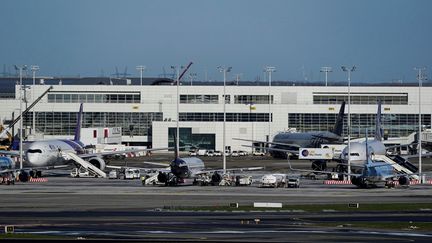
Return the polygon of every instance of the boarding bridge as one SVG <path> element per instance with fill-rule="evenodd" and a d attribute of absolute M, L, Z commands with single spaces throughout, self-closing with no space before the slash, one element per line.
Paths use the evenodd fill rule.
<path fill-rule="evenodd" d="M 420 179 L 418 175 L 414 175 L 415 172 L 414 172 L 403 166 L 399 164 L 393 160 L 384 155 L 375 155 L 371 157 L 374 161 L 376 160 L 385 162 L 392 165 L 394 169 L 398 172 L 404 173 L 409 175 L 409 177 L 413 179 L 418 180 Z"/>
<path fill-rule="evenodd" d="M 100 177 L 105 178 L 107 177 L 106 173 L 101 170 L 92 164 L 87 161 L 84 160 L 78 156 L 74 153 L 70 152 L 62 152 L 62 157 L 66 160 L 72 160 L 79 164 L 84 168 L 90 172 L 91 172 Z"/>

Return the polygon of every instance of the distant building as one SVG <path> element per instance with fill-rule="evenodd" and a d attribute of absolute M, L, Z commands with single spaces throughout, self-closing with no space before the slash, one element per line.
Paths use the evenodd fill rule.
<path fill-rule="evenodd" d="M 271 88 L 271 96 L 269 100 L 267 83 L 244 82 L 241 86 L 230 85 L 226 86 L 226 98 L 223 97 L 223 87 L 220 82 L 216 83 L 194 81 L 193 87 L 186 81 L 180 88 L 180 109 L 179 113 L 181 146 L 186 146 L 222 150 L 223 132 L 223 100 L 226 100 L 226 145 L 229 150 L 248 150 L 240 145 L 248 143 L 231 139 L 236 138 L 254 139 L 266 141 L 269 129 L 269 118 L 271 122 L 271 137 L 282 131 L 292 130 L 301 131 L 328 130 L 333 126 L 341 101 L 348 101 L 347 86 L 324 86 L 314 83 L 309 85 L 292 82 L 275 82 Z M 61 78 L 63 85 L 58 85 L 59 79 L 45 79 L 44 84 L 30 85 L 26 92 L 27 99 L 29 103 L 45 91 L 53 83 L 55 88 L 35 106 L 36 129 L 45 134 L 45 138 L 56 137 L 71 137 L 75 128 L 76 116 L 80 103 L 84 103 L 83 127 L 122 127 L 122 143 L 156 147 L 174 146 L 173 135 L 175 131 L 177 118 L 176 107 L 176 88 L 170 79 L 145 79 L 146 85 L 140 86 L 138 78 L 130 78 L 132 83 L 128 86 L 125 80 L 115 79 L 113 85 L 109 85 L 109 78 Z M 405 136 L 418 130 L 418 87 L 414 84 L 364 84 L 351 87 L 351 98 L 352 138 L 363 136 L 366 128 L 370 133 L 374 133 L 377 100 L 381 100 L 383 105 L 383 125 L 386 136 L 392 137 Z M 8 121 L 12 119 L 12 113 L 17 114 L 19 106 L 16 78 L 9 78 L 14 93 L 2 91 L 0 113 L 1 119 Z M 428 129 L 431 125 L 432 104 L 430 95 L 432 87 L 426 84 L 422 89 L 422 124 Z M 25 126 L 31 127 L 33 113 L 30 113 L 24 120 Z M 0 78 L 0 86 L 6 85 L 6 78 Z M 345 117 L 344 135 L 348 134 Z M 32 83 L 31 79 L 25 79 L 26 84 Z M 252 103 L 256 109 L 250 109 Z M 269 117 L 269 101 L 271 112 Z"/>

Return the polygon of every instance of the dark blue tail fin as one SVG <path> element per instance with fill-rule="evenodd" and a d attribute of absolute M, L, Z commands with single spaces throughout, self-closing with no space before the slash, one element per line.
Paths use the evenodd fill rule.
<path fill-rule="evenodd" d="M 340 136 L 342 135 L 343 127 L 344 114 L 345 104 L 345 100 L 341 105 L 338 116 L 337 117 L 336 122 L 335 124 L 332 132 L 337 135 Z"/>
<path fill-rule="evenodd" d="M 79 111 L 77 115 L 77 122 L 74 134 L 74 141 L 79 142 L 80 140 L 81 134 L 82 120 L 83 106 L 83 102 L 82 104 L 81 102 Z"/>
<path fill-rule="evenodd" d="M 376 117 L 375 137 L 375 140 L 380 141 L 382 141 L 383 132 L 381 124 L 381 101 L 378 101 L 378 109 Z"/>

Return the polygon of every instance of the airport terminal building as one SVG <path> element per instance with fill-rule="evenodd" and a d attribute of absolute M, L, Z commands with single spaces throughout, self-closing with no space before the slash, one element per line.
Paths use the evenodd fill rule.
<path fill-rule="evenodd" d="M 333 127 L 341 103 L 348 100 L 348 87 L 340 85 L 325 86 L 309 84 L 279 83 L 270 87 L 264 83 L 243 85 L 228 85 L 224 88 L 221 82 L 207 83 L 182 84 L 178 87 L 179 99 L 179 114 L 177 118 L 177 85 L 172 85 L 169 81 L 156 83 L 166 85 L 140 85 L 135 82 L 99 82 L 97 78 L 92 78 L 92 83 L 78 84 L 72 80 L 69 85 L 66 81 L 52 81 L 53 87 L 24 119 L 24 127 L 31 128 L 34 114 L 36 132 L 44 134 L 44 138 L 60 137 L 70 139 L 73 135 L 80 103 L 84 103 L 83 127 L 121 127 L 123 144 L 165 147 L 174 145 L 174 135 L 178 118 L 180 130 L 180 145 L 210 149 L 222 150 L 223 140 L 224 100 L 226 113 L 226 145 L 229 150 L 250 150 L 241 145 L 249 143 L 231 139 L 238 138 L 266 141 L 270 133 L 270 140 L 276 133 L 283 132 L 328 130 Z M 370 135 L 374 130 L 378 99 L 382 102 L 384 136 L 393 137 L 407 136 L 418 130 L 419 104 L 421 104 L 422 124 L 424 128 L 430 128 L 432 109 L 432 87 L 426 85 L 421 88 L 421 102 L 419 98 L 419 88 L 416 83 L 409 84 L 363 85 L 350 86 L 351 137 L 363 137 L 367 128 Z M 6 125 L 19 113 L 19 86 L 14 84 L 14 92 L 1 93 L 0 117 Z M 36 85 L 26 85 L 24 108 L 48 89 L 52 84 L 37 81 Z M 345 117 L 343 134 L 347 135 L 347 116 Z M 15 133 L 19 126 L 15 125 Z M 26 83 L 32 83 L 29 78 Z M 348 113 L 347 106 L 344 114 Z"/>

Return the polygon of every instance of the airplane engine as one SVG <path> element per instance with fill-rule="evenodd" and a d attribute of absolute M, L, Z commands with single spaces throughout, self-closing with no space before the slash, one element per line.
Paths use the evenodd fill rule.
<path fill-rule="evenodd" d="M 403 186 L 408 185 L 410 184 L 410 183 L 409 179 L 405 176 L 402 176 L 401 178 L 400 176 L 398 180 L 400 185 L 405 185 Z"/>
<path fill-rule="evenodd" d="M 24 182 L 28 182 L 29 180 L 29 175 L 26 171 L 22 170 L 23 171 L 20 171 L 18 176 L 19 180 L 19 181 Z"/>
<path fill-rule="evenodd" d="M 97 157 L 93 157 L 88 160 L 88 162 L 95 166 L 101 170 L 104 170 L 106 165 L 105 161 L 101 158 Z"/>
<path fill-rule="evenodd" d="M 211 178 L 211 182 L 213 185 L 217 185 L 221 182 L 222 178 L 222 177 L 219 173 L 215 172 L 214 172 Z"/>
<path fill-rule="evenodd" d="M 361 182 L 361 178 L 353 176 L 351 179 L 351 183 L 354 185 L 359 186 L 360 185 L 362 181 Z"/>
<path fill-rule="evenodd" d="M 159 172 L 158 176 L 157 178 L 159 182 L 166 183 L 168 180 L 168 176 L 167 174 L 163 172 Z"/>

